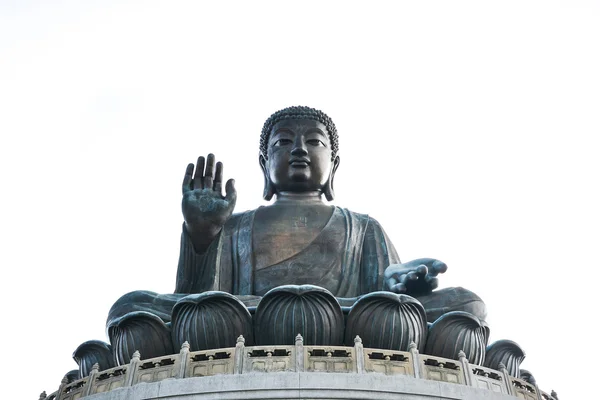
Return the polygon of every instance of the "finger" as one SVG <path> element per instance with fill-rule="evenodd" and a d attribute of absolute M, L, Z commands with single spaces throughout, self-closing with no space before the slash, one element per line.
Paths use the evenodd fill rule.
<path fill-rule="evenodd" d="M 204 188 L 207 189 L 211 189 L 213 188 L 213 184 L 215 177 L 215 155 L 211 152 L 206 159 L 206 170 L 204 173 Z"/>
<path fill-rule="evenodd" d="M 391 291 L 395 292 L 396 293 L 402 293 L 406 292 L 406 285 L 402 283 L 399 283 L 391 287 Z"/>
<path fill-rule="evenodd" d="M 446 272 L 447 268 L 446 264 L 445 264 L 441 262 L 437 261 L 433 263 L 429 269 L 428 275 L 430 275 L 434 277 L 438 275 L 439 273 L 443 273 Z"/>
<path fill-rule="evenodd" d="M 384 276 L 385 278 L 389 278 L 393 276 L 398 276 L 402 274 L 404 274 L 412 270 L 412 268 L 409 268 L 401 264 L 393 264 L 386 268 L 384 272 Z"/>
<path fill-rule="evenodd" d="M 431 269 L 435 271 L 436 271 L 436 275 L 440 273 L 444 273 L 446 272 L 448 268 L 446 264 L 440 261 L 436 260 L 433 264 Z"/>
<path fill-rule="evenodd" d="M 192 189 L 202 189 L 203 187 L 203 175 L 205 163 L 205 159 L 203 156 L 199 156 L 197 161 L 193 182 Z"/>
<path fill-rule="evenodd" d="M 412 271 L 407 274 L 406 279 L 407 281 L 414 280 L 415 280 L 419 279 L 419 275 L 416 271 Z"/>
<path fill-rule="evenodd" d="M 215 174 L 215 158 L 214 154 L 210 153 L 207 158 L 206 167 L 206 169 L 204 175 L 203 187 L 207 189 L 212 189 L 213 187 L 213 182 Z"/>
<path fill-rule="evenodd" d="M 191 163 L 187 166 L 182 185 L 182 192 L 184 193 L 192 189 L 192 178 L 194 170 L 194 165 L 195 164 Z"/>
<path fill-rule="evenodd" d="M 399 283 L 397 279 L 395 277 L 391 277 L 386 280 L 388 288 L 391 290 L 392 287 L 398 283 Z"/>
<path fill-rule="evenodd" d="M 214 187 L 214 191 L 218 193 L 220 195 L 222 195 L 222 188 L 223 170 L 223 166 L 222 162 L 217 162 L 215 176 L 213 185 Z"/>
<path fill-rule="evenodd" d="M 422 264 L 415 269 L 415 271 L 416 273 L 422 276 L 427 274 L 428 272 L 428 268 L 426 265 Z"/>
<path fill-rule="evenodd" d="M 437 288 L 439 284 L 439 279 L 435 277 L 431 277 L 428 281 L 430 289 L 433 290 Z"/>
<path fill-rule="evenodd" d="M 229 179 L 226 183 L 226 194 L 225 198 L 230 204 L 235 205 L 235 204 L 237 197 L 237 193 L 235 187 L 235 180 L 233 179 Z"/>
<path fill-rule="evenodd" d="M 408 280 L 408 274 L 402 274 L 400 275 L 399 275 L 398 279 L 400 283 L 405 284 Z"/>

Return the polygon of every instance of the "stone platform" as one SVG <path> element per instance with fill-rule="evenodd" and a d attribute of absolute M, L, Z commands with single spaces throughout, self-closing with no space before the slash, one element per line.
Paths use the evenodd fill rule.
<path fill-rule="evenodd" d="M 442 382 L 417 379 L 405 376 L 390 376 L 379 374 L 288 372 L 280 372 L 275 374 L 254 373 L 230 376 L 222 375 L 184 379 L 170 379 L 153 383 L 141 383 L 132 387 L 116 389 L 108 393 L 96 394 L 85 398 L 91 400 L 144 400 L 148 399 L 195 400 L 217 399 L 221 400 L 240 399 L 345 399 L 416 400 L 451 399 L 476 400 L 484 399 L 495 400 L 510 400 L 516 397 L 483 389 Z"/>
<path fill-rule="evenodd" d="M 524 380 L 510 376 L 503 365 L 497 370 L 469 363 L 463 352 L 454 360 L 419 353 L 414 343 L 405 351 L 364 348 L 361 339 L 356 337 L 354 347 L 334 346 L 306 346 L 299 335 L 294 346 L 245 346 L 243 337 L 238 338 L 236 347 L 210 350 L 191 351 L 186 341 L 178 354 L 142 360 L 139 352 L 135 352 L 130 363 L 102 371 L 95 365 L 90 374 L 82 379 L 69 383 L 65 379 L 58 391 L 40 399 L 51 400 L 75 400 L 86 397 L 92 400 L 195 399 L 430 399 L 498 399 L 553 400 L 550 395 Z"/>

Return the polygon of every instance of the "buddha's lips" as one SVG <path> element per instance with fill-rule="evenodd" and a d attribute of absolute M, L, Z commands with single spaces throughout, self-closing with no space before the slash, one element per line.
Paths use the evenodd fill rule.
<path fill-rule="evenodd" d="M 289 164 L 293 166 L 304 167 L 309 165 L 311 161 L 305 158 L 294 158 L 289 161 Z"/>

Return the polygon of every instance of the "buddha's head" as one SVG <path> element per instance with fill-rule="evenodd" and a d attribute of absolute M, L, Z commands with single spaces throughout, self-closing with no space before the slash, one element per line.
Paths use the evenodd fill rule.
<path fill-rule="evenodd" d="M 297 193 L 316 192 L 324 194 L 328 201 L 334 200 L 333 179 L 339 163 L 338 148 L 338 135 L 333 121 L 322 111 L 307 107 L 297 106 L 283 109 L 272 114 L 264 124 L 261 136 L 259 161 L 265 177 L 265 187 L 263 196 L 266 200 L 270 200 L 274 194 L 285 192 Z"/>

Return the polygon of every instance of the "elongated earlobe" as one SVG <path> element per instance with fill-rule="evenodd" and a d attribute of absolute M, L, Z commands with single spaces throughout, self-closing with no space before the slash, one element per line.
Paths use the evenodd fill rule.
<path fill-rule="evenodd" d="M 330 174 L 328 181 L 326 183 L 323 191 L 327 201 L 333 201 L 335 196 L 333 186 L 334 177 L 340 162 L 340 159 L 338 155 L 334 160 L 334 161 Z"/>
<path fill-rule="evenodd" d="M 259 163 L 263 172 L 264 178 L 264 187 L 263 196 L 264 200 L 269 201 L 273 198 L 274 192 L 273 185 L 269 178 L 268 170 L 266 164 L 267 162 L 261 153 L 259 156 Z"/>
<path fill-rule="evenodd" d="M 270 181 L 266 176 L 265 179 L 263 195 L 264 200 L 269 201 L 271 200 L 274 194 L 274 191 L 272 187 L 272 183 Z"/>

